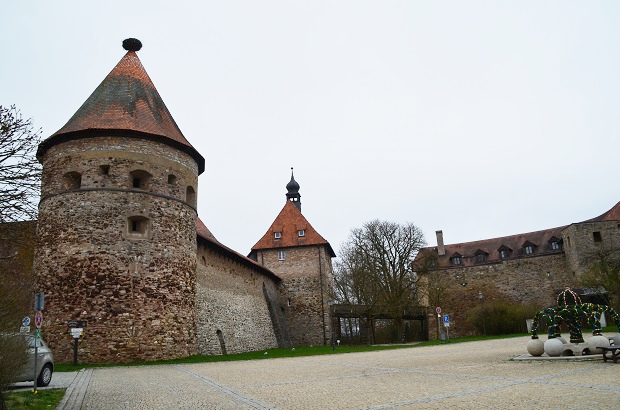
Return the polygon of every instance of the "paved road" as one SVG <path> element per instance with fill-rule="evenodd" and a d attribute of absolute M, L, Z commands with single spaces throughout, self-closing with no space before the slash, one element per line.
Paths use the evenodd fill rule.
<path fill-rule="evenodd" d="M 69 409 L 354 409 L 496 409 L 552 408 L 571 409 L 598 408 L 620 408 L 620 364 L 604 363 L 600 360 L 588 361 L 514 361 L 509 359 L 524 354 L 528 337 L 520 338 L 364 353 L 255 361 L 156 366 L 104 368 L 82 371 L 75 375 L 60 408 Z"/>

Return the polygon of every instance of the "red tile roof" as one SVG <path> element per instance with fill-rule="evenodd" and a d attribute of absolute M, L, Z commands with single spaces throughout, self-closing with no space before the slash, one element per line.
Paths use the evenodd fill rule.
<path fill-rule="evenodd" d="M 252 247 L 252 251 L 266 249 L 315 245 L 326 245 L 332 257 L 336 256 L 330 244 L 312 227 L 293 202 L 287 201 L 285 205 L 264 236 Z M 275 239 L 275 232 L 281 232 L 281 238 Z M 299 230 L 304 230 L 304 237 L 298 234 Z"/>
<path fill-rule="evenodd" d="M 611 209 L 599 216 L 585 221 L 583 222 L 590 222 L 613 221 L 620 221 L 620 202 L 619 202 L 611 208 Z"/>
<path fill-rule="evenodd" d="M 198 242 L 204 245 L 213 251 L 225 256 L 243 265 L 261 273 L 273 279 L 277 282 L 282 281 L 279 277 L 271 271 L 253 260 L 229 248 L 218 241 L 202 221 L 197 216 L 196 223 L 197 236 Z"/>
<path fill-rule="evenodd" d="M 105 135 L 114 135 L 121 131 L 122 135 L 153 140 L 170 145 L 191 155 L 198 164 L 200 174 L 204 171 L 204 159 L 185 138 L 168 110 L 135 52 L 129 50 L 120 61 L 72 117 L 61 129 L 40 144 L 37 155 L 40 159 L 51 146 L 63 141 Z"/>
<path fill-rule="evenodd" d="M 562 253 L 562 248 L 558 249 L 551 249 L 551 241 L 561 241 L 562 237 L 562 231 L 567 227 L 565 226 L 533 232 L 477 241 L 445 245 L 445 255 L 441 256 L 437 255 L 436 247 L 428 247 L 421 250 L 419 256 L 422 257 L 432 251 L 437 257 L 437 267 L 442 268 L 455 267 L 453 268 L 473 266 L 489 263 L 495 263 L 501 261 L 500 254 L 500 248 L 508 250 L 508 255 L 507 260 L 523 257 L 532 257 L 556 253 Z M 535 247 L 533 254 L 527 256 L 524 252 L 524 247 L 525 243 L 534 245 Z M 453 265 L 451 258 L 454 256 L 461 256 L 461 265 Z M 480 262 L 476 260 L 476 254 L 485 253 L 485 260 Z"/>

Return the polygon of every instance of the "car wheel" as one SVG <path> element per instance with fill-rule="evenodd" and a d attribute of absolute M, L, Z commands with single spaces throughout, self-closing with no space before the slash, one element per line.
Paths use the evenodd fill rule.
<path fill-rule="evenodd" d="M 47 363 L 48 364 L 45 364 L 41 371 L 37 380 L 38 387 L 39 386 L 44 387 L 49 385 L 51 381 L 53 372 L 51 364 Z"/>

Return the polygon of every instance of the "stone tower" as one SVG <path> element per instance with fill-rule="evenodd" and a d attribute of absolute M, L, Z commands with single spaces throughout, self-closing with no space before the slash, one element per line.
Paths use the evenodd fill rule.
<path fill-rule="evenodd" d="M 79 357 L 82 362 L 122 362 L 187 356 L 196 353 L 195 318 L 196 234 L 196 200 L 198 175 L 204 171 L 204 159 L 183 136 L 136 54 L 141 47 L 139 40 L 129 39 L 123 42 L 126 54 L 74 115 L 61 129 L 40 144 L 37 156 L 43 167 L 41 202 L 39 206 L 38 239 L 35 261 L 36 289 L 46 294 L 43 331 L 59 362 L 70 362 L 73 340 L 68 334 L 67 321 L 86 321 L 86 327 L 80 340 Z"/>
<path fill-rule="evenodd" d="M 289 326 L 289 334 L 293 345 L 301 346 L 329 344 L 331 331 L 328 300 L 333 293 L 333 275 L 331 258 L 336 256 L 330 244 L 313 228 L 302 214 L 298 183 L 291 174 L 291 179 L 287 186 L 287 202 L 265 235 L 253 246 L 249 257 L 273 272 L 282 279 L 281 291 L 285 313 Z"/>

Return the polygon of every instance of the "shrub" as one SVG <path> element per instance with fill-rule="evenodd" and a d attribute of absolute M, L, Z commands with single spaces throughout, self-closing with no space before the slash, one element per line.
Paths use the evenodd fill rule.
<path fill-rule="evenodd" d="M 465 319 L 467 323 L 475 327 L 480 334 L 486 332 L 487 335 L 511 334 L 518 333 L 527 333 L 526 319 L 532 319 L 535 313 L 540 310 L 539 306 L 518 304 L 506 302 L 493 302 L 486 303 L 481 306 L 477 306 L 467 311 L 465 315 Z"/>

